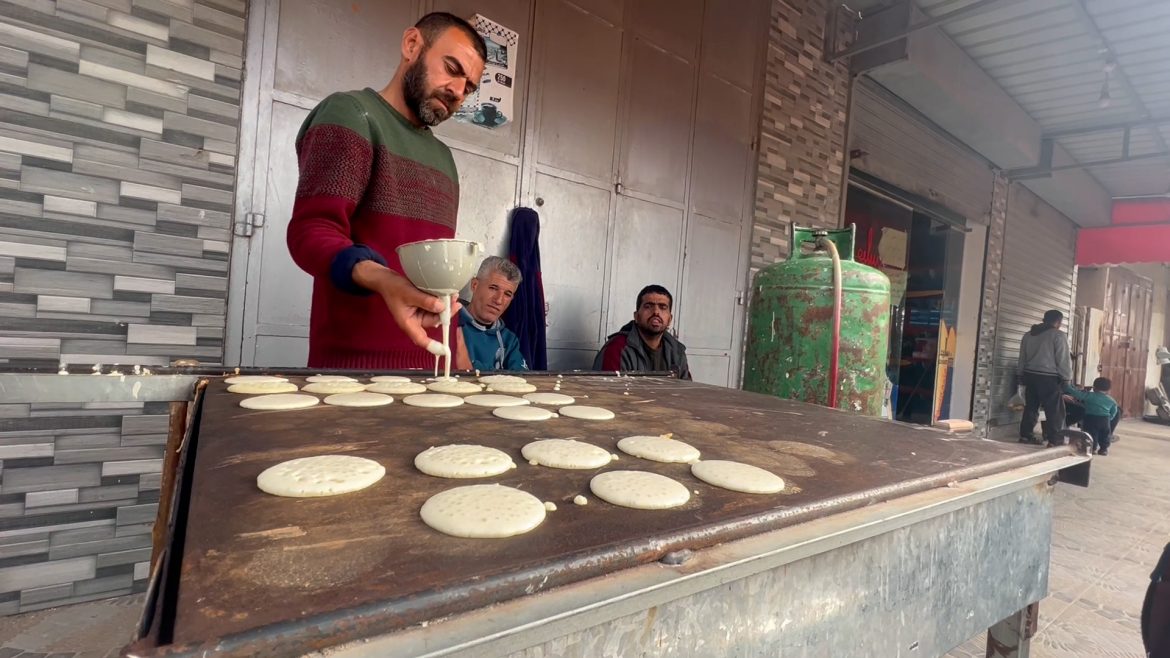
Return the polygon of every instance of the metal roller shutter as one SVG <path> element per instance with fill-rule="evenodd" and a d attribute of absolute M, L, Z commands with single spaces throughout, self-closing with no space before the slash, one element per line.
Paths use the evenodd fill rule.
<path fill-rule="evenodd" d="M 849 134 L 850 166 L 885 182 L 947 208 L 973 223 L 986 224 L 992 198 L 993 174 L 988 161 L 960 143 L 871 79 L 863 77 L 854 85 Z"/>
<path fill-rule="evenodd" d="M 1013 436 L 1021 417 L 1007 408 L 1006 404 L 1016 389 L 1015 380 L 1021 336 L 1050 309 L 1063 310 L 1070 319 L 1075 296 L 1075 249 L 1077 230 L 1073 223 L 1030 191 L 1018 184 L 1012 184 L 1008 194 L 1006 234 L 1003 258 L 992 382 L 992 413 L 990 423 L 992 436 Z M 1071 321 L 1066 320 L 1066 331 Z"/>

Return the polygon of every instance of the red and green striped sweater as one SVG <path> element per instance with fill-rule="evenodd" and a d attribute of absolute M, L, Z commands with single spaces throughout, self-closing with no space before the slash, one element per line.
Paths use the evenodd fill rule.
<path fill-rule="evenodd" d="M 459 195 L 457 170 L 449 149 L 427 128 L 415 127 L 372 89 L 332 94 L 320 103 L 304 121 L 296 141 L 300 177 L 286 239 L 293 261 L 314 278 L 310 327 L 308 367 L 370 369 L 425 368 L 433 364 L 433 356 L 412 344 L 397 326 L 381 297 L 355 285 L 350 274 L 355 263 L 372 259 L 402 273 L 395 247 L 413 241 L 454 237 Z M 432 338 L 441 339 L 438 329 L 432 331 Z"/>

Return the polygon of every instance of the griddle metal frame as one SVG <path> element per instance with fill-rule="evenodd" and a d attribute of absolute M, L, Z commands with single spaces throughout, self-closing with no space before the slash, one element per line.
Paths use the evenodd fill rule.
<path fill-rule="evenodd" d="M 864 491 L 864 498 L 882 497 L 885 502 L 868 503 L 861 498 L 814 503 L 828 514 L 795 525 L 696 551 L 676 565 L 651 563 L 385 634 L 377 631 L 378 605 L 326 613 L 211 640 L 218 655 L 283 656 L 298 637 L 338 637 L 338 646 L 316 655 L 367 657 L 379 656 L 478 657 L 505 655 L 538 647 L 567 656 L 590 656 L 590 643 L 619 634 L 624 648 L 619 655 L 645 655 L 647 638 L 657 642 L 657 655 L 721 656 L 729 652 L 784 651 L 783 656 L 854 655 L 841 647 L 867 646 L 866 655 L 887 655 L 879 648 L 939 656 L 984 628 L 1010 619 L 1046 595 L 1051 519 L 1051 489 L 1064 473 L 1086 471 L 1090 457 L 1065 449 L 1050 449 L 1046 460 L 1031 454 L 974 469 L 961 469 L 920 481 L 905 481 L 884 491 Z M 901 534 L 906 547 L 927 543 L 950 527 L 957 530 L 953 540 L 967 549 L 992 539 L 1014 567 L 954 593 L 984 606 L 961 619 L 955 610 L 936 610 L 933 617 L 910 626 L 932 629 L 927 639 L 908 640 L 905 632 L 868 621 L 860 611 L 836 612 L 803 617 L 790 631 L 760 635 L 760 626 L 776 620 L 769 602 L 731 607 L 737 616 L 730 627 L 738 632 L 712 654 L 697 647 L 695 630 L 679 631 L 684 609 L 706 610 L 699 618 L 712 621 L 719 610 L 727 612 L 732 589 L 756 579 L 790 579 L 795 567 L 829 580 L 853 566 L 881 562 L 880 540 Z M 125 657 L 204 656 L 210 644 L 185 648 L 168 644 L 174 599 L 181 572 L 185 520 L 192 484 L 203 396 L 197 392 L 185 438 L 161 566 L 152 575 L 138 640 L 124 651 Z M 987 526 L 954 524 L 954 515 L 979 514 L 991 519 Z M 829 644 L 797 651 L 787 637 L 820 638 Z M 867 591 L 872 596 L 906 597 L 906 587 Z M 957 577 L 974 565 L 953 564 L 945 575 Z M 626 637 L 631 617 L 644 626 L 644 632 Z M 936 553 L 931 567 L 941 569 L 946 557 Z M 1032 574 L 1025 582 L 1019 582 L 1020 569 Z M 896 606 L 898 600 L 881 600 L 882 606 Z"/>

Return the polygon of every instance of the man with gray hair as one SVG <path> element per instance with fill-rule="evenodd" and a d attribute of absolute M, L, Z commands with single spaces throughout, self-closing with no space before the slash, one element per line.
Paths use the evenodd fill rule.
<path fill-rule="evenodd" d="M 505 327 L 501 317 L 510 304 L 516 291 L 522 280 L 522 274 L 514 263 L 498 256 L 490 256 L 482 262 L 477 275 L 470 282 L 472 297 L 470 302 L 460 310 L 461 318 L 458 336 L 458 350 L 469 357 L 471 366 L 478 370 L 528 370 L 528 366 L 520 350 L 520 344 L 516 335 Z"/>

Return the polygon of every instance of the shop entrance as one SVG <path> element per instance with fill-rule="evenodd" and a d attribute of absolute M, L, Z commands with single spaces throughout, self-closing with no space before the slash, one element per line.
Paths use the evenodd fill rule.
<path fill-rule="evenodd" d="M 960 329 L 957 322 L 964 234 L 949 223 L 909 203 L 851 184 L 847 196 L 845 222 L 856 226 L 857 236 L 855 260 L 885 272 L 891 281 L 890 336 L 887 376 L 892 385 L 889 416 L 901 421 L 928 425 L 949 415 L 957 334 Z"/>

